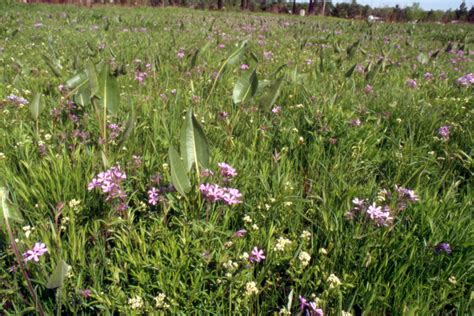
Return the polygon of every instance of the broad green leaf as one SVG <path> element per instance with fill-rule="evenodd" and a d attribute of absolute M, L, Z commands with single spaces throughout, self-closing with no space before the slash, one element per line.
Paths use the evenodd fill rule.
<path fill-rule="evenodd" d="M 294 290 L 292 289 L 289 294 L 288 296 L 287 311 L 291 311 L 293 299 Z"/>
<path fill-rule="evenodd" d="M 132 133 L 136 123 L 136 115 L 135 110 L 133 106 L 130 101 L 130 113 L 128 118 L 125 124 L 125 128 L 123 133 L 118 144 L 118 147 L 121 148 L 125 142 L 130 136 Z"/>
<path fill-rule="evenodd" d="M 239 47 L 229 56 L 225 62 L 225 65 L 232 66 L 238 63 L 244 52 L 247 45 L 247 41 L 243 41 Z"/>
<path fill-rule="evenodd" d="M 55 63 L 48 55 L 44 54 L 43 53 L 43 58 L 48 66 L 54 74 L 55 76 L 60 77 L 62 76 L 61 69 L 62 71 L 62 67 L 57 60 Z"/>
<path fill-rule="evenodd" d="M 85 71 L 89 82 L 90 96 L 92 97 L 96 95 L 99 91 L 99 83 L 98 81 L 96 69 L 93 63 L 89 61 L 88 63 L 87 61 L 87 67 Z"/>
<path fill-rule="evenodd" d="M 212 42 L 207 42 L 202 48 L 196 49 L 196 50 L 193 55 L 190 62 L 190 69 L 194 68 L 196 66 L 199 56 L 207 50 L 211 43 Z"/>
<path fill-rule="evenodd" d="M 428 56 L 426 54 L 422 53 L 420 53 L 417 57 L 418 62 L 420 62 L 422 64 L 427 64 L 429 60 Z"/>
<path fill-rule="evenodd" d="M 276 101 L 279 95 L 282 84 L 284 80 L 284 76 L 283 76 L 273 82 L 271 86 L 267 89 L 267 92 L 263 95 L 261 100 L 260 101 L 261 106 L 264 108 L 270 108 Z"/>
<path fill-rule="evenodd" d="M 87 75 L 85 72 L 81 72 L 77 74 L 67 80 L 66 81 L 64 84 L 65 87 L 70 90 L 74 89 L 81 85 L 82 85 L 88 80 Z"/>
<path fill-rule="evenodd" d="M 383 60 L 380 60 L 374 67 L 374 68 L 367 72 L 366 77 L 366 81 L 370 81 L 374 79 L 375 77 L 380 71 L 383 66 Z"/>
<path fill-rule="evenodd" d="M 110 74 L 108 65 L 104 65 L 100 73 L 99 78 L 99 90 L 98 95 L 100 99 L 98 103 L 100 109 L 110 114 L 115 114 L 119 106 L 120 95 L 119 94 L 118 85 L 115 77 Z"/>
<path fill-rule="evenodd" d="M 2 187 L 0 187 L 0 210 L 2 215 L 1 220 L 2 223 L 6 220 L 12 220 L 17 222 L 21 222 L 24 220 L 23 219 L 20 213 L 17 209 L 17 208 L 10 204 L 8 200 L 8 192 L 6 188 Z"/>
<path fill-rule="evenodd" d="M 186 115 L 185 121 L 181 129 L 180 142 L 180 148 L 185 168 L 188 173 L 191 169 L 194 163 L 198 170 L 200 165 L 205 168 L 209 168 L 209 148 L 207 139 L 203 130 L 199 123 L 194 116 L 191 108 Z"/>
<path fill-rule="evenodd" d="M 32 117 L 35 121 L 37 121 L 41 112 L 43 108 L 42 95 L 41 93 L 36 93 L 33 100 L 30 104 L 30 106 L 29 106 Z"/>
<path fill-rule="evenodd" d="M 74 102 L 79 105 L 85 107 L 89 105 L 91 101 L 91 97 L 89 85 L 87 84 L 83 84 L 79 86 L 77 91 L 73 97 Z M 87 83 L 87 82 L 88 81 L 84 82 Z"/>
<path fill-rule="evenodd" d="M 252 72 L 248 71 L 243 74 L 238 80 L 235 85 L 233 91 L 233 100 L 234 104 L 242 103 L 248 100 L 254 96 L 257 91 L 258 85 L 258 80 L 256 70 L 255 68 Z"/>
<path fill-rule="evenodd" d="M 285 68 L 286 66 L 287 68 L 287 64 L 283 64 L 281 65 L 271 74 L 271 78 L 273 78 L 277 76 L 279 72 Z"/>
<path fill-rule="evenodd" d="M 348 47 L 346 51 L 349 58 L 352 59 L 357 51 L 357 48 L 358 50 L 360 44 L 360 40 L 358 40 L 350 46 Z"/>
<path fill-rule="evenodd" d="M 191 188 L 191 184 L 186 172 L 185 167 L 178 153 L 174 148 L 175 147 L 170 147 L 169 150 L 170 169 L 171 175 L 171 180 L 173 184 L 179 193 L 184 196 L 189 192 Z"/>
<path fill-rule="evenodd" d="M 58 288 L 62 286 L 64 282 L 64 280 L 68 271 L 68 267 L 69 267 L 64 260 L 61 260 L 58 264 L 53 272 L 50 276 L 48 282 L 46 286 L 49 289 L 53 289 Z"/>
<path fill-rule="evenodd" d="M 358 64 L 354 64 L 345 74 L 346 79 L 347 78 L 350 78 L 352 76 L 357 65 Z"/>

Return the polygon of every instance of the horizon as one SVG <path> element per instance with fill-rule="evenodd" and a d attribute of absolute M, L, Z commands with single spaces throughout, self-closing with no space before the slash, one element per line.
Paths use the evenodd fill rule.
<path fill-rule="evenodd" d="M 423 10 L 429 11 L 430 10 L 441 10 L 445 11 L 450 9 L 453 10 L 458 9 L 463 0 L 420 0 L 416 1 L 412 0 L 357 0 L 357 3 L 364 5 L 369 5 L 373 8 L 375 7 L 379 8 L 386 7 L 393 7 L 398 4 L 400 7 L 404 7 L 411 6 L 413 3 L 418 2 Z M 352 0 L 336 0 L 330 1 L 330 0 L 326 2 L 332 2 L 333 4 L 342 3 L 350 3 Z M 474 0 L 467 0 L 465 5 L 469 8 L 474 5 Z"/>

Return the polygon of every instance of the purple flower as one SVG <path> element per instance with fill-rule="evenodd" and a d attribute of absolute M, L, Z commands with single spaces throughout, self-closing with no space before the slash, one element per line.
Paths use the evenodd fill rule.
<path fill-rule="evenodd" d="M 147 72 L 143 72 L 138 70 L 135 73 L 135 80 L 139 82 L 139 84 L 144 84 L 145 79 L 148 77 L 148 73 Z"/>
<path fill-rule="evenodd" d="M 299 296 L 300 304 L 300 308 L 301 312 L 308 311 L 310 316 L 323 316 L 324 314 L 323 310 L 319 308 L 317 308 L 316 302 L 308 302 L 303 296 Z"/>
<path fill-rule="evenodd" d="M 247 234 L 247 230 L 243 229 L 241 229 L 239 230 L 234 233 L 234 237 L 238 238 L 242 238 L 243 237 Z"/>
<path fill-rule="evenodd" d="M 125 173 L 121 170 L 119 166 L 114 166 L 108 170 L 100 173 L 95 177 L 92 180 L 88 185 L 88 190 L 99 189 L 106 194 L 105 201 L 110 201 L 114 200 L 118 202 L 117 210 L 122 210 L 126 209 L 126 203 L 127 195 L 123 190 L 121 186 L 122 182 L 127 178 Z"/>
<path fill-rule="evenodd" d="M 407 86 L 413 89 L 416 89 L 417 88 L 417 84 L 416 80 L 412 79 L 410 79 L 406 80 L 406 82 Z"/>
<path fill-rule="evenodd" d="M 277 106 L 272 109 L 272 113 L 277 114 L 281 112 L 281 106 Z"/>
<path fill-rule="evenodd" d="M 48 250 L 45 244 L 40 242 L 36 242 L 34 247 L 33 249 L 26 251 L 23 255 L 25 263 L 26 262 L 33 260 L 36 262 L 39 262 L 39 257 L 40 257 L 45 254 Z"/>
<path fill-rule="evenodd" d="M 474 85 L 474 75 L 473 73 L 469 73 L 457 79 L 457 83 L 462 86 L 467 86 Z"/>
<path fill-rule="evenodd" d="M 223 120 L 227 118 L 229 116 L 228 112 L 223 111 L 219 113 L 219 118 Z"/>
<path fill-rule="evenodd" d="M 159 191 L 154 187 L 152 187 L 148 192 L 148 203 L 151 205 L 157 205 L 159 201 Z"/>
<path fill-rule="evenodd" d="M 235 169 L 226 163 L 222 162 L 220 163 L 218 163 L 221 175 L 226 178 L 232 178 L 236 176 L 237 174 Z"/>
<path fill-rule="evenodd" d="M 435 250 L 438 253 L 444 252 L 449 255 L 450 253 L 451 255 L 452 250 L 449 244 L 447 243 L 440 243 L 436 245 Z"/>
<path fill-rule="evenodd" d="M 359 64 L 358 63 L 355 69 L 356 71 L 357 72 L 361 74 L 363 74 L 365 71 L 365 69 L 363 65 Z"/>
<path fill-rule="evenodd" d="M 352 204 L 355 206 L 353 207 L 360 210 L 364 208 L 365 204 L 365 200 L 363 199 L 354 198 L 352 201 Z"/>
<path fill-rule="evenodd" d="M 370 219 L 374 221 L 375 222 L 377 226 L 386 226 L 391 219 L 390 214 L 388 207 L 384 207 L 384 209 L 381 209 L 383 208 L 375 205 L 377 204 L 373 203 L 366 211 Z"/>
<path fill-rule="evenodd" d="M 209 169 L 203 169 L 205 170 L 201 171 L 201 176 L 203 177 L 207 177 L 215 175 L 213 174 L 215 173 L 211 170 Z"/>
<path fill-rule="evenodd" d="M 220 49 L 224 49 L 225 47 L 225 45 L 223 44 L 219 44 L 218 47 Z"/>
<path fill-rule="evenodd" d="M 90 298 L 90 297 L 92 293 L 93 292 L 89 289 L 83 289 L 85 290 L 81 290 L 80 293 L 82 297 L 86 299 Z"/>
<path fill-rule="evenodd" d="M 201 194 L 205 197 L 204 198 L 211 202 L 215 202 L 221 200 L 224 193 L 222 189 L 216 184 L 201 184 L 200 187 Z"/>
<path fill-rule="evenodd" d="M 263 55 L 265 59 L 269 60 L 273 58 L 273 53 L 270 51 L 267 51 L 263 52 Z"/>
<path fill-rule="evenodd" d="M 233 205 L 238 204 L 242 202 L 241 199 L 242 195 L 238 189 L 232 188 L 223 188 L 224 193 L 222 197 L 223 201 L 228 205 Z"/>
<path fill-rule="evenodd" d="M 26 105 L 29 103 L 27 100 L 21 97 L 12 94 L 6 97 L 7 100 L 14 103 L 19 106 Z"/>
<path fill-rule="evenodd" d="M 185 57 L 185 53 L 183 49 L 180 49 L 177 53 L 177 55 L 176 53 L 177 58 L 181 59 Z"/>
<path fill-rule="evenodd" d="M 255 262 L 259 263 L 265 259 L 264 253 L 262 249 L 257 249 L 259 248 L 255 246 L 252 251 L 249 257 L 249 261 L 255 263 Z"/>
<path fill-rule="evenodd" d="M 418 201 L 418 197 L 413 190 L 412 190 L 395 185 L 395 189 L 399 195 L 400 198 L 405 199 L 412 202 L 416 202 Z"/>
<path fill-rule="evenodd" d="M 300 295 L 299 297 L 300 305 L 300 310 L 303 311 L 304 311 L 304 309 L 308 306 L 308 302 L 307 301 L 304 297 Z"/>
<path fill-rule="evenodd" d="M 429 73 L 431 72 L 426 72 L 424 75 L 424 79 L 427 80 L 432 80 L 434 78 L 433 74 Z"/>
<path fill-rule="evenodd" d="M 448 125 L 444 126 L 443 126 L 438 129 L 438 133 L 443 139 L 448 140 L 450 135 L 450 126 L 446 126 Z"/>
<path fill-rule="evenodd" d="M 249 65 L 245 64 L 241 64 L 240 67 L 241 70 L 248 70 L 249 69 Z"/>
<path fill-rule="evenodd" d="M 365 85 L 367 86 L 364 88 L 364 93 L 367 95 L 373 93 L 373 86 L 369 85 Z"/>
<path fill-rule="evenodd" d="M 354 118 L 356 119 L 352 119 L 349 124 L 353 127 L 357 127 L 361 125 L 361 120 L 358 118 Z"/>

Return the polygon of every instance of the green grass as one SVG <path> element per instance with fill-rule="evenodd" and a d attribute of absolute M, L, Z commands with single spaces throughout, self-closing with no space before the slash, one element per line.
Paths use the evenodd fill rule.
<path fill-rule="evenodd" d="M 474 111 L 473 86 L 461 87 L 456 80 L 472 71 L 473 25 L 415 25 L 356 22 L 324 18 L 226 12 L 218 13 L 182 9 L 116 8 L 1 4 L 0 23 L 0 185 L 8 188 L 10 204 L 18 207 L 25 222 L 10 222 L 21 253 L 32 248 L 35 242 L 44 242 L 49 250 L 38 263 L 28 262 L 25 266 L 46 313 L 82 314 L 143 313 L 190 314 L 277 314 L 292 299 L 291 314 L 299 313 L 298 295 L 315 300 L 327 315 L 341 315 L 343 310 L 356 315 L 467 315 L 472 312 L 473 262 L 472 192 Z M 99 143 L 102 124 L 91 104 L 70 110 L 58 87 L 88 64 L 108 64 L 118 77 L 119 109 L 107 117 L 108 122 L 124 125 L 134 108 L 136 123 L 130 136 L 119 146 L 124 131 L 104 146 Z M 175 192 L 166 193 L 156 207 L 147 204 L 147 190 L 172 183 L 167 149 L 177 147 L 185 113 L 191 106 L 209 141 L 211 168 L 217 175 L 206 180 L 190 173 L 192 189 L 184 198 Z M 6 230 L 0 230 L 0 313 L 5 314 L 33 313 L 36 308 L 20 270 L 11 273 L 8 268 L 17 265 Z M 345 217 L 355 197 L 374 202 L 382 189 L 394 192 L 395 185 L 411 188 L 420 197 L 384 228 L 361 216 L 351 221 Z M 243 203 L 232 206 L 206 202 L 199 193 L 199 181 L 219 182 L 217 162 L 228 162 L 239 174 L 229 185 L 242 191 Z M 105 166 L 120 165 L 128 177 L 123 183 L 129 209 L 119 213 L 98 191 L 87 191 L 87 185 Z M 244 72 L 239 66 L 244 63 L 256 68 L 260 86 L 255 96 L 238 105 L 232 102 L 233 87 Z M 31 104 L 36 93 L 42 93 L 44 106 L 36 126 L 28 106 L 19 107 L 6 99 L 12 94 L 26 98 Z M 72 267 L 60 290 L 47 289 L 47 280 L 61 259 Z M 214 77 L 244 38 L 249 42 L 238 62 L 227 65 L 217 81 Z M 264 250 L 266 260 L 252 265 L 241 256 L 256 246 Z M 265 93 L 277 92 L 270 85 L 283 75 L 276 104 L 265 102 Z M 143 85 L 135 81 L 135 69 L 151 65 Z M 280 236 L 293 241 L 282 253 L 273 249 Z M 434 248 L 441 242 L 450 243 L 452 254 L 438 254 Z M 354 71 L 349 77 L 344 75 L 357 63 L 368 69 L 369 75 Z M 157 308 L 154 298 L 164 292 L 168 308 Z M 444 125 L 450 126 L 449 140 L 442 139 L 437 130 Z M 248 282 L 255 282 L 259 294 L 246 295 Z M 134 309 L 128 299 L 142 297 L 142 307 Z M 302 250 L 312 257 L 305 267 L 299 258 Z M 342 284 L 332 288 L 328 279 L 334 273 Z M 87 143 L 76 137 L 76 129 L 89 134 Z M 233 238 L 234 232 L 244 228 L 249 232 L 242 238 Z M 462 58 L 448 51 L 448 46 L 465 52 Z M 152 184 L 151 176 L 161 173 L 161 184 Z M 406 79 L 416 79 L 417 89 L 407 87 Z M 424 61 L 422 55 L 439 50 L 439 54 Z M 230 260 L 239 264 L 234 270 L 223 266 Z M 35 227 L 30 236 L 25 235 L 25 225 Z M 349 124 L 356 117 L 362 122 L 357 128 Z M 304 230 L 312 233 L 307 241 L 300 237 Z M 435 75 L 431 81 L 423 79 L 426 71 Z M 373 86 L 373 93 L 363 93 L 367 84 Z M 80 293 L 87 289 L 93 294 L 87 299 Z M 132 155 L 141 156 L 141 164 L 135 164 Z M 277 104 L 282 108 L 277 115 L 271 111 Z M 272 59 L 265 59 L 263 52 L 273 52 Z M 221 111 L 229 112 L 226 119 L 218 118 Z M 193 53 L 201 49 L 193 66 Z M 186 57 L 176 57 L 181 48 Z M 353 53 L 348 49 L 358 40 Z M 275 75 L 279 65 L 287 66 Z M 248 215 L 253 223 L 243 220 Z M 44 143 L 45 153 L 38 146 Z"/>

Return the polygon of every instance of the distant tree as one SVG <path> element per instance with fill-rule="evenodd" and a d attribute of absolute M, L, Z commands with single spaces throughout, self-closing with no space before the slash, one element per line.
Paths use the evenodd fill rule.
<path fill-rule="evenodd" d="M 474 7 L 473 5 L 468 13 L 467 20 L 467 21 L 471 23 L 474 23 Z"/>
<path fill-rule="evenodd" d="M 308 15 L 314 13 L 315 4 L 315 0 L 309 0 L 308 11 Z"/>
<path fill-rule="evenodd" d="M 462 1 L 462 2 L 457 10 L 455 10 L 455 18 L 458 20 L 467 20 L 468 14 L 467 6 L 466 5 L 465 1 Z"/>
<path fill-rule="evenodd" d="M 415 2 L 412 4 L 413 5 L 406 8 L 406 15 L 408 20 L 411 21 L 416 21 L 421 20 L 423 19 L 425 14 L 421 7 L 420 8 L 420 3 L 416 2 Z"/>

